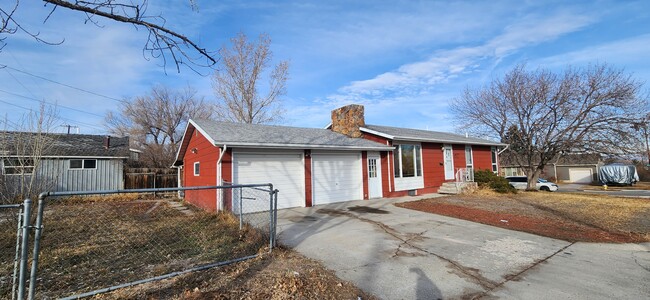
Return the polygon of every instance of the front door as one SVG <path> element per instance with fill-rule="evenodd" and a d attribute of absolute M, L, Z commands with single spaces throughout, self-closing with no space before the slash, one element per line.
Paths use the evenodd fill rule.
<path fill-rule="evenodd" d="M 450 145 L 444 145 L 444 149 L 443 156 L 444 166 L 445 180 L 450 180 L 454 179 L 454 172 L 453 157 L 453 153 L 452 146 Z"/>
<path fill-rule="evenodd" d="M 381 175 L 380 158 L 379 154 L 370 154 L 369 152 L 367 161 L 368 160 L 367 164 L 368 168 L 368 186 L 369 198 L 378 198 L 382 197 Z"/>

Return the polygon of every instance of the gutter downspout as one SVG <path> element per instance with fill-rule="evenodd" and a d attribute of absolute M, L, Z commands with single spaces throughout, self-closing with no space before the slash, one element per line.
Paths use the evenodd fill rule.
<path fill-rule="evenodd" d="M 182 165 L 180 166 L 175 166 L 173 167 L 177 169 L 177 187 L 181 188 L 182 186 L 181 169 L 182 171 L 183 167 Z M 178 190 L 180 191 L 177 191 L 177 195 L 178 199 L 182 199 L 182 191 Z"/>
<path fill-rule="evenodd" d="M 222 173 L 222 169 L 221 165 L 222 159 L 227 150 L 227 145 L 224 144 L 223 148 L 221 149 L 217 163 L 217 183 L 215 183 L 219 186 L 223 186 Z M 221 211 L 225 209 L 225 207 L 223 201 L 223 189 L 219 189 L 218 191 L 217 189 L 217 197 L 216 201 L 217 201 L 216 205 L 217 211 Z"/>

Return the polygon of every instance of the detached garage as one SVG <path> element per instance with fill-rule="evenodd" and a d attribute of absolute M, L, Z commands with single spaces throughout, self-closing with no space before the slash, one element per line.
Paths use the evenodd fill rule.
<path fill-rule="evenodd" d="M 588 184 L 592 182 L 593 180 L 592 168 L 569 168 L 569 182 L 574 183 L 581 183 Z"/>
<path fill-rule="evenodd" d="M 278 208 L 302 207 L 323 204 L 363 199 L 365 163 L 362 158 L 364 152 L 392 151 L 393 147 L 364 139 L 351 137 L 325 129 L 276 126 L 222 122 L 206 120 L 189 120 L 177 157 L 175 166 L 192 170 L 192 166 L 199 165 L 200 174 L 184 171 L 183 186 L 198 186 L 231 184 L 273 184 L 273 188 L 279 190 L 278 201 Z M 207 210 L 230 209 L 238 213 L 240 200 L 245 214 L 269 209 L 262 203 L 269 203 L 252 197 L 237 194 L 237 189 L 226 194 L 207 191 L 187 193 L 184 199 Z"/>

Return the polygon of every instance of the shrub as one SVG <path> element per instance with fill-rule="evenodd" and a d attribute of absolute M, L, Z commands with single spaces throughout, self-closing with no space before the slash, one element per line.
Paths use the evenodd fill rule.
<path fill-rule="evenodd" d="M 509 183 L 506 179 L 495 174 L 489 170 L 476 170 L 474 176 L 474 181 L 481 187 L 487 187 L 499 193 L 516 193 L 516 191 Z"/>

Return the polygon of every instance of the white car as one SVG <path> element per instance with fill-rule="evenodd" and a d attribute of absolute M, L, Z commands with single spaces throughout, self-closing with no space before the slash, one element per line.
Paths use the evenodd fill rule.
<path fill-rule="evenodd" d="M 511 186 L 512 186 L 516 189 L 521 190 L 525 190 L 527 187 L 527 176 L 508 176 L 510 177 L 505 177 L 509 182 Z M 544 179 L 539 178 L 536 186 L 538 190 L 545 191 L 558 191 L 558 185 L 554 183 L 548 181 Z"/>

